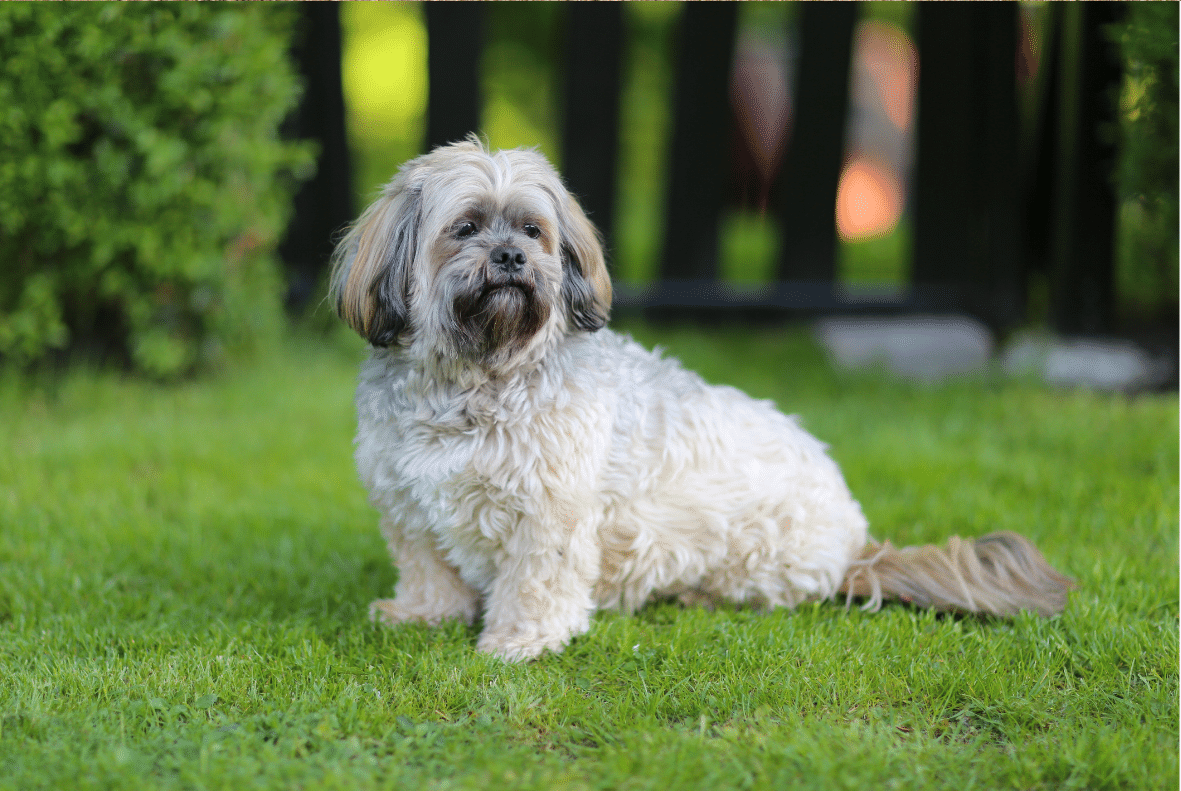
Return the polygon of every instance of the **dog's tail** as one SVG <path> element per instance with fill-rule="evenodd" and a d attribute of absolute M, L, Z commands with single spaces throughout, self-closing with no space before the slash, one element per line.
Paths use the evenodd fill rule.
<path fill-rule="evenodd" d="M 879 544 L 871 540 L 858 559 L 851 566 L 839 591 L 845 593 L 847 606 L 855 595 L 869 599 L 862 609 L 874 611 L 880 608 L 884 598 L 897 598 L 921 607 L 1008 616 L 1026 608 L 1046 617 L 1061 612 L 1065 607 L 1069 590 L 1075 586 L 1074 582 L 1053 569 L 1029 540 L 1012 532 L 996 532 L 974 540 L 952 537 L 945 546 L 930 545 L 896 548 L 889 541 Z"/>

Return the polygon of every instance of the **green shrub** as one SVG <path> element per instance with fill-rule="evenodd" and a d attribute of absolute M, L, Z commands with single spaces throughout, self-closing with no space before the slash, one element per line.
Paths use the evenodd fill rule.
<path fill-rule="evenodd" d="M 1117 181 L 1121 202 L 1119 289 L 1125 308 L 1137 312 L 1150 311 L 1164 303 L 1177 304 L 1178 275 L 1178 3 L 1128 3 L 1126 21 L 1114 27 L 1112 32 L 1122 51 L 1125 73 L 1120 99 L 1120 147 Z"/>
<path fill-rule="evenodd" d="M 37 361 L 57 351 L 85 351 L 124 361 L 140 372 L 166 378 L 184 374 L 275 334 L 281 326 L 280 283 L 272 251 L 288 217 L 292 187 L 313 167 L 309 145 L 282 141 L 277 129 L 299 96 L 299 84 L 287 57 L 293 14 L 287 9 L 266 4 L 76 4 L 0 3 L 0 231 L 0 357 L 19 362 Z"/>

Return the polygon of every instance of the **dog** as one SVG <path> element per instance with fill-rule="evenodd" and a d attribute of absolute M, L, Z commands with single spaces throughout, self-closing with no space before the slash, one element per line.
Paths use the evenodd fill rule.
<path fill-rule="evenodd" d="M 891 596 L 922 606 L 1007 616 L 1026 608 L 1047 616 L 1063 610 L 1071 582 L 1049 566 L 1029 541 L 1010 532 L 906 550 L 870 540 L 862 511 L 823 444 L 772 405 L 730 387 L 710 385 L 678 364 L 606 328 L 613 293 L 598 233 L 547 160 L 533 149 L 489 151 L 474 137 L 408 161 L 340 240 L 334 253 L 330 293 L 340 317 L 372 345 L 357 386 L 356 463 L 399 575 L 393 598 L 373 601 L 369 615 L 382 624 L 483 619 L 476 649 L 514 662 L 558 651 L 589 628 L 592 614 L 603 607 L 634 611 L 653 598 L 774 608 L 843 595 L 867 597 L 870 610 Z"/>

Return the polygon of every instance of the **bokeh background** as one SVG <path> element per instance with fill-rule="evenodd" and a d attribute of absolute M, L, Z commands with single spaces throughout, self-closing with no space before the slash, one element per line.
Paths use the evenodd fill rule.
<path fill-rule="evenodd" d="M 842 240 L 842 278 L 850 281 L 903 282 L 908 229 L 904 214 L 907 178 L 913 155 L 912 127 L 918 63 L 909 27 L 913 14 L 909 3 L 866 3 L 857 36 L 848 148 L 850 153 L 837 210 Z M 427 109 L 427 34 L 421 6 L 414 4 L 350 4 L 341 9 L 344 40 L 344 81 L 358 204 L 366 203 L 402 162 L 422 151 Z M 737 53 L 730 87 L 748 157 L 723 223 L 720 256 L 723 276 L 738 283 L 770 281 L 778 243 L 775 226 L 765 221 L 766 193 L 783 157 L 791 110 L 791 40 L 796 9 L 792 3 L 747 3 L 740 8 Z M 674 35 L 680 4 L 640 2 L 625 7 L 626 50 L 624 55 L 615 277 L 626 282 L 646 283 L 656 277 L 670 133 Z M 488 15 L 487 43 L 483 60 L 485 101 L 480 129 L 493 147 L 535 146 L 561 170 L 561 73 L 562 9 L 553 3 L 494 8 Z M 1030 24 L 1037 24 L 1037 9 L 1030 8 Z"/>
<path fill-rule="evenodd" d="M 914 131 L 919 64 L 915 41 L 915 5 L 911 3 L 861 2 L 853 50 L 845 163 L 835 210 L 840 237 L 839 278 L 846 283 L 900 284 L 906 281 L 910 243 L 909 191 L 914 159 Z M 776 226 L 765 219 L 767 191 L 780 166 L 792 122 L 797 3 L 742 3 L 730 87 L 738 152 L 732 159 L 732 194 L 722 223 L 719 256 L 722 275 L 734 283 L 771 281 L 779 242 Z M 343 6 L 344 81 L 358 205 L 366 203 L 402 162 L 423 150 L 427 105 L 427 38 L 422 6 L 414 3 L 362 3 Z M 681 3 L 626 4 L 614 277 L 625 282 L 644 283 L 656 278 L 671 129 L 674 37 Z M 561 169 L 561 44 L 565 32 L 559 4 L 525 4 L 494 7 L 486 15 L 481 131 L 493 147 L 536 146 Z M 1153 311 L 1176 291 L 1176 262 L 1162 249 L 1150 263 L 1148 249 L 1167 248 L 1164 236 L 1150 242 L 1143 196 L 1129 195 L 1121 206 L 1118 288 L 1124 311 Z M 1017 75 L 1019 108 L 1027 129 L 1033 124 L 1050 10 L 1045 3 L 1021 3 Z M 1138 55 L 1128 50 L 1129 69 L 1119 101 L 1128 122 L 1139 120 L 1156 79 L 1175 87 L 1175 78 L 1136 68 Z M 1168 16 L 1132 24 L 1169 25 Z M 1166 38 L 1177 34 L 1166 27 L 1155 32 Z"/>
<path fill-rule="evenodd" d="M 410 2 L 333 5 L 329 37 L 315 14 L 297 4 L 186 6 L 4 4 L 0 14 L 0 305 L 0 358 L 19 365 L 87 356 L 163 378 L 181 377 L 265 345 L 294 321 L 331 325 L 323 300 L 332 234 L 365 206 L 402 163 L 427 147 L 431 44 L 424 5 Z M 1023 179 L 1047 129 L 1046 97 L 1057 81 L 1107 58 L 1119 80 L 1098 90 L 1113 114 L 1086 133 L 1117 154 L 1102 183 L 1114 202 L 1114 252 L 1100 263 L 1101 305 L 1075 327 L 1054 308 L 1055 294 L 1073 284 L 1070 259 L 1087 257 L 1089 241 L 1072 248 L 1053 235 L 1087 234 L 1095 223 L 1055 224 L 1057 205 L 1022 186 L 1024 203 L 1044 206 L 1042 246 L 1065 250 L 1066 261 L 1017 268 L 1015 305 L 1003 319 L 983 319 L 1002 335 L 1022 326 L 1146 337 L 1175 349 L 1177 312 L 1177 4 L 1113 4 L 1096 53 L 1070 53 L 1080 12 L 1027 1 L 1018 5 L 1012 68 L 1019 138 L 1005 167 Z M 866 2 L 856 4 L 841 158 L 835 200 L 816 196 L 837 238 L 832 282 L 841 293 L 878 295 L 886 308 L 915 311 L 935 303 L 909 298 L 916 260 L 916 145 L 922 77 L 916 3 Z M 775 194 L 794 190 L 783 175 L 798 119 L 802 4 L 740 3 L 720 125 L 727 141 L 701 167 L 720 166 L 716 251 L 703 254 L 724 288 L 782 286 L 785 237 Z M 610 225 L 608 254 L 622 309 L 645 306 L 647 290 L 667 279 L 667 259 L 679 41 L 687 10 L 685 3 L 637 2 L 622 6 L 621 51 L 602 54 L 620 65 L 618 149 L 611 209 L 591 218 Z M 574 171 L 562 146 L 571 9 L 555 2 L 484 5 L 478 36 L 479 111 L 475 129 L 493 147 L 536 146 L 561 170 Z M 979 217 L 958 228 L 954 215 L 939 237 L 976 256 Z M 830 295 L 799 315 L 849 306 Z M 1018 231 L 989 231 L 1016 250 Z M 1050 51 L 1053 29 L 1061 32 L 1065 56 Z M 1077 192 L 1065 182 L 1053 185 L 1061 196 Z"/>

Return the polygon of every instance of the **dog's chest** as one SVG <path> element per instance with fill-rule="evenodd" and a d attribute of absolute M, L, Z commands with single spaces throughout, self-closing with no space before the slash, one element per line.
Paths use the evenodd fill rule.
<path fill-rule="evenodd" d="M 606 449 L 605 417 L 570 398 L 533 399 L 514 411 L 512 393 L 485 401 L 496 408 L 477 411 L 403 390 L 386 393 L 391 403 L 361 414 L 357 453 L 358 465 L 376 503 L 395 516 L 404 532 L 431 535 L 457 566 L 471 566 L 495 560 L 507 541 L 540 524 L 553 523 L 555 513 L 569 513 L 572 501 L 590 494 Z"/>

